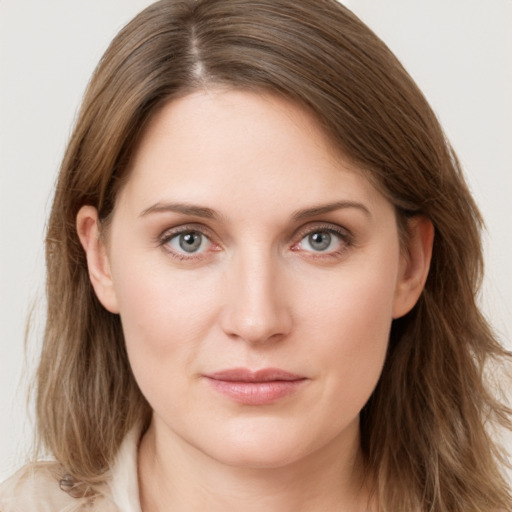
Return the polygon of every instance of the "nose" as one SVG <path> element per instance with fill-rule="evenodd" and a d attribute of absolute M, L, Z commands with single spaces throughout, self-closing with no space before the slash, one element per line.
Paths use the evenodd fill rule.
<path fill-rule="evenodd" d="M 269 256 L 259 255 L 249 255 L 245 257 L 240 256 L 235 264 L 230 267 L 229 275 L 225 283 L 226 301 L 221 316 L 221 326 L 223 330 L 229 337 L 242 340 L 248 343 L 257 344 L 281 339 L 290 333 L 292 325 L 291 305 L 287 299 L 287 292 L 283 275 L 279 270 L 277 262 Z"/>

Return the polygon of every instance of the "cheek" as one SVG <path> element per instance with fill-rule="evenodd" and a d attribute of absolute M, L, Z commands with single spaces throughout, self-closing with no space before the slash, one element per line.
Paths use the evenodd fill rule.
<path fill-rule="evenodd" d="M 340 293 L 331 295 L 333 301 L 323 309 L 317 308 L 315 329 L 326 334 L 333 344 L 332 349 L 335 353 L 342 354 L 342 362 L 344 366 L 352 366 L 357 371 L 372 367 L 379 366 L 387 346 L 392 318 L 392 300 L 383 298 L 381 294 L 377 293 L 374 286 L 369 289 L 364 287 L 364 283 L 358 283 L 357 288 L 351 291 L 345 290 Z"/>
<path fill-rule="evenodd" d="M 373 340 L 381 340 L 388 332 L 391 324 L 398 269 L 398 255 L 385 260 L 376 256 L 354 265 L 348 265 L 322 277 L 314 286 L 308 285 L 304 282 L 297 289 L 295 295 L 302 296 L 303 321 L 309 320 L 319 332 L 328 332 L 332 338 L 338 333 L 347 344 L 358 346 L 371 344 Z M 304 281 L 313 281 L 306 274 Z"/>
<path fill-rule="evenodd" d="M 187 344 L 187 340 L 195 340 L 204 327 L 205 319 L 208 314 L 207 308 L 211 308 L 214 303 L 208 295 L 208 289 L 203 282 L 201 288 L 189 280 L 170 276 L 162 277 L 140 274 L 121 287 L 119 300 L 122 320 L 127 340 L 136 343 L 143 340 L 147 343 L 151 343 L 152 347 L 159 350 L 166 350 L 170 346 L 170 341 Z"/>
<path fill-rule="evenodd" d="M 162 417 L 177 430 L 187 432 L 192 428 L 188 423 L 190 414 L 200 423 L 208 406 L 197 385 L 205 350 L 209 350 L 205 341 L 211 339 L 217 316 L 218 293 L 216 289 L 215 276 L 173 269 L 161 262 L 152 269 L 148 266 L 140 267 L 137 273 L 131 273 L 132 263 L 125 261 L 118 269 L 118 293 L 121 318 L 128 356 L 133 374 L 141 391 L 157 415 Z"/>
<path fill-rule="evenodd" d="M 193 305 L 193 298 L 200 295 L 194 287 L 184 286 L 181 290 L 179 279 L 170 280 L 156 279 L 149 273 L 139 273 L 135 278 L 124 280 L 120 295 L 120 311 L 127 352 L 133 374 L 142 392 L 153 408 L 164 405 L 168 412 L 178 411 L 187 406 L 187 401 L 190 397 L 187 393 L 188 388 L 193 382 L 194 372 L 189 370 L 194 369 L 194 363 L 200 350 L 201 340 L 206 336 L 207 328 L 204 321 L 204 310 L 197 301 Z"/>
<path fill-rule="evenodd" d="M 208 316 L 207 308 L 214 304 L 209 295 L 208 281 L 193 278 L 188 272 L 174 271 L 160 262 L 152 264 L 150 258 L 142 257 L 118 258 L 113 277 L 127 349 L 132 360 L 137 365 L 151 365 L 167 359 L 183 363 L 189 353 L 199 342 L 204 333 Z"/>
<path fill-rule="evenodd" d="M 349 417 L 358 413 L 370 396 L 380 376 L 386 355 L 392 319 L 396 274 L 391 266 L 384 271 L 375 271 L 373 266 L 362 266 L 359 270 L 355 268 L 345 269 L 338 275 L 329 279 L 323 293 L 319 293 L 317 288 L 305 298 L 303 308 L 305 326 L 309 321 L 311 351 L 321 352 L 322 362 L 328 382 L 327 387 L 330 391 L 325 397 L 326 400 L 336 400 Z"/>

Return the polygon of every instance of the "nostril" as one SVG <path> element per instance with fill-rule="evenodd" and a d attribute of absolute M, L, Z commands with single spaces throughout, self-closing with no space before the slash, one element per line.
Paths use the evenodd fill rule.
<path fill-rule="evenodd" d="M 224 316 L 222 323 L 222 328 L 227 335 L 234 339 L 239 339 L 253 344 L 279 341 L 287 335 L 291 329 L 291 317 L 285 309 L 279 311 L 267 312 L 256 317 L 254 313 L 244 312 L 242 308 L 230 310 L 229 314 Z"/>

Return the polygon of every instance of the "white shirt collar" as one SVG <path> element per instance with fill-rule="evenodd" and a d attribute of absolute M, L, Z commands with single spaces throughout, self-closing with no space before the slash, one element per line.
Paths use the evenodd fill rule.
<path fill-rule="evenodd" d="M 140 436 L 140 429 L 134 428 L 128 434 L 123 441 L 121 445 L 112 467 L 112 478 L 108 484 L 111 491 L 112 499 L 121 512 L 142 512 L 140 503 L 139 494 L 137 463 L 138 451 L 138 447 Z"/>

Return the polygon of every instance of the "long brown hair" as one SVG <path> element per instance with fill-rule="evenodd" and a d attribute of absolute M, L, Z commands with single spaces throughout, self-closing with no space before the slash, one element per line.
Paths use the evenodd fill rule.
<path fill-rule="evenodd" d="M 146 123 L 164 103 L 205 85 L 215 84 L 285 95 L 311 111 L 335 145 L 363 171 L 395 207 L 399 222 L 418 213 L 429 217 L 436 230 L 431 269 L 422 297 L 410 313 L 393 323 L 386 363 L 376 389 L 361 413 L 362 448 L 382 511 L 503 511 L 512 509 L 512 496 L 501 471 L 505 462 L 487 427 L 494 425 L 510 426 L 510 410 L 497 399 L 484 377 L 488 364 L 511 356 L 497 342 L 475 302 L 482 275 L 481 219 L 466 185 L 456 157 L 423 95 L 385 44 L 348 10 L 334 0 L 162 0 L 144 10 L 118 34 L 104 55 L 90 83 L 61 168 L 47 232 L 47 321 L 38 379 L 37 398 L 38 433 L 43 444 L 73 477 L 92 485 L 102 480 L 125 434 L 135 425 L 147 426 L 152 411 L 137 386 L 129 367 L 119 318 L 100 306 L 89 281 L 85 258 L 77 236 L 75 220 L 81 205 L 94 205 L 105 222 L 110 216 L 135 144 Z"/>

